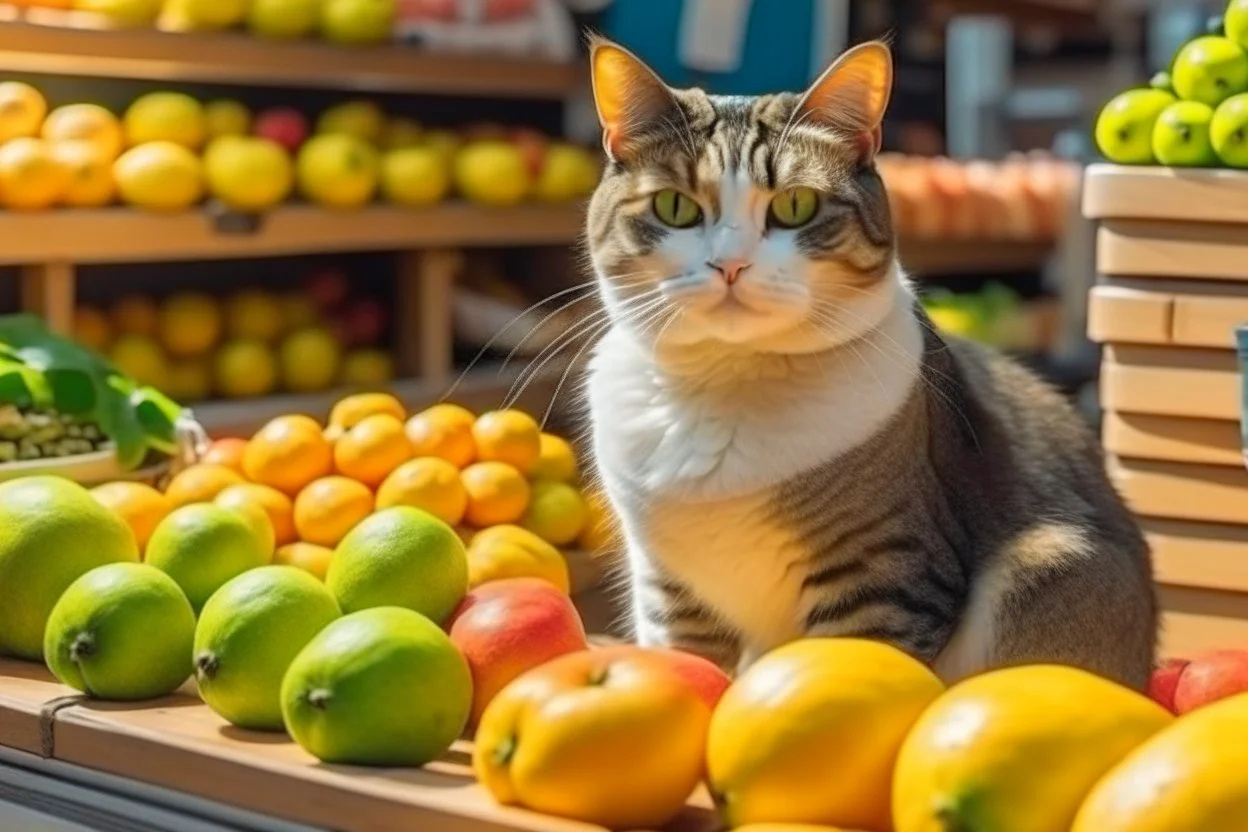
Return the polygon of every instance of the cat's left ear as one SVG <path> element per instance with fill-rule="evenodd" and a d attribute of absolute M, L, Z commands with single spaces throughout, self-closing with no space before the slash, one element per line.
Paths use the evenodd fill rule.
<path fill-rule="evenodd" d="M 890 99 L 893 82 L 893 65 L 891 53 L 885 43 L 873 41 L 861 44 L 845 52 L 821 74 L 800 99 L 792 121 L 822 125 L 857 142 L 865 163 L 871 161 L 880 149 L 882 140 L 882 122 Z"/>
<path fill-rule="evenodd" d="M 667 114 L 677 106 L 670 90 L 654 71 L 632 53 L 620 46 L 603 38 L 596 38 L 591 42 L 590 53 L 593 93 L 598 114 L 604 133 L 604 148 L 614 160 L 626 156 L 633 136 L 641 128 Z"/>

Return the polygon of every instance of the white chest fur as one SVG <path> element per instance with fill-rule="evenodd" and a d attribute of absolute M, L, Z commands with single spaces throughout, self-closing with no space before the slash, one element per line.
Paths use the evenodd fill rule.
<path fill-rule="evenodd" d="M 661 366 L 624 331 L 613 331 L 601 343 L 592 362 L 588 387 L 597 461 L 607 491 L 620 514 L 635 574 L 657 565 L 683 583 L 741 635 L 746 653 L 759 652 L 800 635 L 801 572 L 790 567 L 805 554 L 800 543 L 773 516 L 776 488 L 816 466 L 827 463 L 871 437 L 905 401 L 917 379 L 923 342 L 919 326 L 902 302 L 877 330 L 854 344 L 817 355 L 783 357 L 709 354 L 674 372 Z"/>

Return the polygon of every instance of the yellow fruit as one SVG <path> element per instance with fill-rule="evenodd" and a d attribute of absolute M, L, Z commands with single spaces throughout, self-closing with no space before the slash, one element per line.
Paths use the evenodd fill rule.
<path fill-rule="evenodd" d="M 139 383 L 160 389 L 164 387 L 169 371 L 168 363 L 163 352 L 156 342 L 146 336 L 127 334 L 123 334 L 115 340 L 108 354 L 108 358 L 123 374 Z"/>
<path fill-rule="evenodd" d="M 374 497 L 368 487 L 357 481 L 343 476 L 330 476 L 314 481 L 299 493 L 294 502 L 294 524 L 301 540 L 326 547 L 334 547 L 361 521 L 372 513 L 374 508 Z"/>
<path fill-rule="evenodd" d="M 243 470 L 249 480 L 273 487 L 289 496 L 294 496 L 310 483 L 331 473 L 333 466 L 332 445 L 325 439 L 320 425 L 308 416 L 290 415 L 272 420 L 253 436 L 243 454 Z"/>
<path fill-rule="evenodd" d="M 300 192 L 311 201 L 329 208 L 346 209 L 360 208 L 372 200 L 377 189 L 380 172 L 380 161 L 377 151 L 364 140 L 343 134 L 326 134 L 313 137 L 300 148 L 296 162 L 296 173 Z"/>
<path fill-rule="evenodd" d="M 476 459 L 476 448 L 472 433 L 476 418 L 469 410 L 453 404 L 438 404 L 412 417 L 407 424 L 406 429 L 415 457 L 434 456 L 447 460 L 461 469 L 469 465 Z"/>
<path fill-rule="evenodd" d="M 541 433 L 538 460 L 529 473 L 533 478 L 563 482 L 575 482 L 578 477 L 578 469 L 576 455 L 570 443 L 560 437 L 546 433 Z"/>
<path fill-rule="evenodd" d="M 165 495 L 148 485 L 136 482 L 115 482 L 95 487 L 91 492 L 92 496 L 126 523 L 134 534 L 137 545 L 142 553 L 156 527 L 174 508 L 172 501 Z"/>
<path fill-rule="evenodd" d="M 124 138 L 121 123 L 113 113 L 96 104 L 81 103 L 58 107 L 49 114 L 43 124 L 41 134 L 44 139 L 53 143 L 73 141 L 86 143 L 95 147 L 101 156 L 111 162 L 117 158 L 123 150 Z"/>
<path fill-rule="evenodd" d="M 526 475 L 530 473 L 540 458 L 541 446 L 541 429 L 535 420 L 527 414 L 515 409 L 489 412 L 477 419 L 472 432 L 479 460 L 504 462 Z"/>
<path fill-rule="evenodd" d="M 339 401 L 332 409 L 329 418 L 329 426 L 343 431 L 351 429 L 368 417 L 381 414 L 385 414 L 401 420 L 406 418 L 406 409 L 398 399 L 391 395 L 383 393 L 366 393 L 348 396 Z"/>
<path fill-rule="evenodd" d="M 283 310 L 281 302 L 274 294 L 260 290 L 251 289 L 241 291 L 230 296 L 225 303 L 224 313 L 226 330 L 231 337 L 242 339 L 253 339 L 267 342 L 277 340 L 283 329 Z"/>
<path fill-rule="evenodd" d="M 604 553 L 619 548 L 620 544 L 616 520 L 604 494 L 598 489 L 581 493 L 587 507 L 587 519 L 585 527 L 577 540 L 577 548 L 592 553 Z"/>
<path fill-rule="evenodd" d="M 246 507 L 256 508 L 264 512 L 270 522 L 274 535 L 276 546 L 284 546 L 297 540 L 297 534 L 293 520 L 293 503 L 288 496 L 271 487 L 253 483 L 245 483 L 227 487 L 216 496 L 214 503 L 228 509 L 236 510 Z"/>
<path fill-rule="evenodd" d="M 574 542 L 585 528 L 589 518 L 585 501 L 575 487 L 563 482 L 539 480 L 532 483 L 529 505 L 521 521 L 521 525 L 556 546 L 565 546 Z"/>
<path fill-rule="evenodd" d="M 187 94 L 166 91 L 146 94 L 134 101 L 123 115 L 123 126 L 127 143 L 131 147 L 158 142 L 172 143 L 192 151 L 200 149 L 207 138 L 207 121 L 203 106 Z"/>
<path fill-rule="evenodd" d="M 308 572 L 324 582 L 330 562 L 334 553 L 332 549 L 314 544 L 302 542 L 294 542 L 278 548 L 274 557 L 274 564 L 294 566 Z"/>
<path fill-rule="evenodd" d="M 200 358 L 174 362 L 169 366 L 163 392 L 175 400 L 182 403 L 199 401 L 206 399 L 212 394 L 213 386 L 212 369 L 207 359 Z"/>
<path fill-rule="evenodd" d="M 270 209 L 284 201 L 292 191 L 294 183 L 294 169 L 290 156 L 282 146 L 271 140 L 258 137 L 226 136 L 211 141 L 204 155 L 204 171 L 209 191 L 228 208 L 240 212 L 257 213 Z"/>
<path fill-rule="evenodd" d="M 1248 817 L 1248 744 L 1241 741 L 1248 733 L 1248 694 L 1238 694 L 1187 714 L 1143 743 L 1104 776 L 1091 791 L 1077 815 L 1070 832 L 1241 832 Z"/>
<path fill-rule="evenodd" d="M 117 333 L 122 335 L 129 334 L 155 336 L 159 325 L 159 311 L 154 299 L 143 295 L 128 295 L 119 299 L 110 309 L 110 316 Z"/>
<path fill-rule="evenodd" d="M 208 102 L 204 107 L 205 123 L 208 140 L 225 136 L 245 136 L 250 133 L 252 117 L 248 108 L 241 102 L 225 99 Z"/>
<path fill-rule="evenodd" d="M 387 120 L 380 142 L 381 146 L 388 150 L 395 150 L 419 145 L 422 141 L 423 129 L 417 121 L 404 117 L 393 117 Z"/>
<path fill-rule="evenodd" d="M 926 711 L 906 740 L 897 759 L 892 802 L 896 832 L 945 832 L 950 829 L 1007 829 L 1011 832 L 1068 832 L 1083 799 L 1101 777 L 1141 743 L 1174 721 L 1171 714 L 1145 696 L 1073 667 L 1041 665 L 996 670 L 956 684 Z"/>
<path fill-rule="evenodd" d="M 220 335 L 222 326 L 219 306 L 211 296 L 197 292 L 181 292 L 168 298 L 161 309 L 159 328 L 161 341 L 168 352 L 176 357 L 195 357 L 207 353 L 216 343 Z"/>
<path fill-rule="evenodd" d="M 366 348 L 353 350 L 344 355 L 341 371 L 341 382 L 345 385 L 356 387 L 378 387 L 385 386 L 395 378 L 394 361 L 387 351 L 379 349 Z"/>
<path fill-rule="evenodd" d="M 156 212 L 174 212 L 186 210 L 201 200 L 204 192 L 202 167 L 199 158 L 186 148 L 172 142 L 156 141 L 137 146 L 123 153 L 114 164 L 113 173 L 122 201 L 133 206 Z"/>
<path fill-rule="evenodd" d="M 316 129 L 317 134 L 337 134 L 350 136 L 375 145 L 379 143 L 386 125 L 386 118 L 384 112 L 375 102 L 366 100 L 353 100 L 332 107 L 324 111 L 317 120 Z"/>
<path fill-rule="evenodd" d="M 6 208 L 18 210 L 43 210 L 51 207 L 63 198 L 70 185 L 70 171 L 55 155 L 50 144 L 40 139 L 23 137 L 9 140 L 0 147 L 0 200 Z"/>
<path fill-rule="evenodd" d="M 432 129 L 424 133 L 422 143 L 426 146 L 432 148 L 442 156 L 448 166 L 453 165 L 454 159 L 461 145 L 461 139 L 455 131 L 444 129 Z"/>
<path fill-rule="evenodd" d="M 403 463 L 388 476 L 377 491 L 376 506 L 378 510 L 401 505 L 409 506 L 427 511 L 450 525 L 457 525 L 462 521 L 467 507 L 468 496 L 460 478 L 460 470 L 445 460 L 435 457 L 423 457 Z"/>
<path fill-rule="evenodd" d="M 164 0 L 74 0 L 74 8 L 83 11 L 95 13 L 106 17 L 113 26 L 126 27 L 136 27 L 148 25 L 155 21 L 162 8 Z"/>
<path fill-rule="evenodd" d="M 243 339 L 226 342 L 217 353 L 214 364 L 214 375 L 216 387 L 223 396 L 234 398 L 242 398 L 268 395 L 275 389 L 278 375 L 277 362 L 269 346 L 258 340 Z"/>
<path fill-rule="evenodd" d="M 199 30 L 208 30 L 232 28 L 243 22 L 246 17 L 250 0 L 184 0 L 184 8 L 193 26 Z"/>
<path fill-rule="evenodd" d="M 382 191 L 387 200 L 398 205 L 411 206 L 424 206 L 438 203 L 446 197 L 450 190 L 450 173 L 441 154 L 436 150 L 421 146 L 389 151 L 383 159 L 382 168 Z"/>
<path fill-rule="evenodd" d="M 708 782 L 726 821 L 732 826 L 760 822 L 813 823 L 881 830 L 891 829 L 889 799 L 893 761 L 909 729 L 944 688 L 939 679 L 923 664 L 889 645 L 868 640 L 813 638 L 794 642 L 767 653 L 740 676 L 722 697 L 712 718 L 707 744 Z"/>
<path fill-rule="evenodd" d="M 472 537 L 468 549 L 469 578 L 472 588 L 493 581 L 514 578 L 529 577 L 546 581 L 566 594 L 571 590 L 570 576 L 566 560 L 557 549 L 524 529 L 504 524 L 479 531 Z"/>
<path fill-rule="evenodd" d="M 479 528 L 516 522 L 522 517 L 528 506 L 530 495 L 530 486 L 521 473 L 514 467 L 498 461 L 485 461 L 470 465 L 461 472 L 461 479 L 468 495 L 468 505 L 464 519 L 470 524 Z"/>
<path fill-rule="evenodd" d="M 107 316 L 97 308 L 86 306 L 80 306 L 75 309 L 73 329 L 74 338 L 81 344 L 98 352 L 104 352 L 112 341 L 112 326 Z"/>
<path fill-rule="evenodd" d="M 193 503 L 211 502 L 223 491 L 230 486 L 243 484 L 245 480 L 235 469 L 222 465 L 201 463 L 186 468 L 173 477 L 166 489 L 165 495 L 174 507 L 179 507 Z"/>
<path fill-rule="evenodd" d="M 37 135 L 47 113 L 47 104 L 42 94 L 35 88 L 22 82 L 8 81 L 0 83 L 0 142 L 6 142 L 12 139 L 22 137 L 32 137 Z"/>
<path fill-rule="evenodd" d="M 600 173 L 598 162 L 590 152 L 584 148 L 563 142 L 553 142 L 547 148 L 541 169 L 533 188 L 533 194 L 537 199 L 548 202 L 565 202 L 586 198 L 592 194 L 597 185 Z"/>
<path fill-rule="evenodd" d="M 309 328 L 292 333 L 286 337 L 280 346 L 279 359 L 281 374 L 287 388 L 294 392 L 315 392 L 329 388 L 337 380 L 342 351 L 336 339 L 324 329 Z"/>
<path fill-rule="evenodd" d="M 283 296 L 279 301 L 281 309 L 281 328 L 283 332 L 291 332 L 315 326 L 318 321 L 319 315 L 315 305 L 311 300 L 303 295 L 295 293 Z"/>
<path fill-rule="evenodd" d="M 321 0 L 252 0 L 248 13 L 246 23 L 250 32 L 263 38 L 275 40 L 289 40 L 301 38 L 311 35 L 315 29 L 318 22 Z"/>
<path fill-rule="evenodd" d="M 412 448 L 407 439 L 402 421 L 389 413 L 379 413 L 364 418 L 351 428 L 336 442 L 334 450 L 335 468 L 339 474 L 357 480 L 370 488 L 376 488 L 398 467 L 412 458 Z"/>
<path fill-rule="evenodd" d="M 96 145 L 81 141 L 61 141 L 51 145 L 51 154 L 64 170 L 67 178 L 66 186 L 61 198 L 62 204 L 71 207 L 100 207 L 110 204 L 117 195 L 113 172 L 113 157 L 109 156 Z"/>
<path fill-rule="evenodd" d="M 491 206 L 509 206 L 517 204 L 523 200 L 530 190 L 530 175 L 524 156 L 516 146 L 509 142 L 498 140 L 486 140 L 471 143 L 458 151 L 454 163 L 454 181 L 459 192 L 469 200 Z"/>

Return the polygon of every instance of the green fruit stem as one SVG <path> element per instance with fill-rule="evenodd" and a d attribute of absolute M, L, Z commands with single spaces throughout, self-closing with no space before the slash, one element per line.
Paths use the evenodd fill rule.
<path fill-rule="evenodd" d="M 494 764 L 501 767 L 509 764 L 514 756 L 518 746 L 517 738 L 512 734 L 502 740 L 499 745 L 495 748 L 491 756 Z"/>
<path fill-rule="evenodd" d="M 319 710 L 324 710 L 333 697 L 331 691 L 321 688 L 308 691 L 305 695 L 305 700 L 308 705 Z"/>
<path fill-rule="evenodd" d="M 74 639 L 69 648 L 69 657 L 72 662 L 79 664 L 84 660 L 94 654 L 96 647 L 95 637 L 90 632 L 81 632 Z"/>
<path fill-rule="evenodd" d="M 211 652 L 206 651 L 199 654 L 195 660 L 195 666 L 197 679 L 201 681 L 213 679 L 219 669 L 219 660 L 217 656 Z"/>

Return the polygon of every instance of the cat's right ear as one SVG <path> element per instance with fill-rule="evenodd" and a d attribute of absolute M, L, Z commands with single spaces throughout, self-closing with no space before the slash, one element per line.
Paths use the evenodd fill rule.
<path fill-rule="evenodd" d="M 590 58 L 593 94 L 598 115 L 603 131 L 604 149 L 613 160 L 626 157 L 631 140 L 639 128 L 667 114 L 677 106 L 670 90 L 657 74 L 631 52 L 612 42 L 602 38 L 595 38 L 590 45 Z"/>

